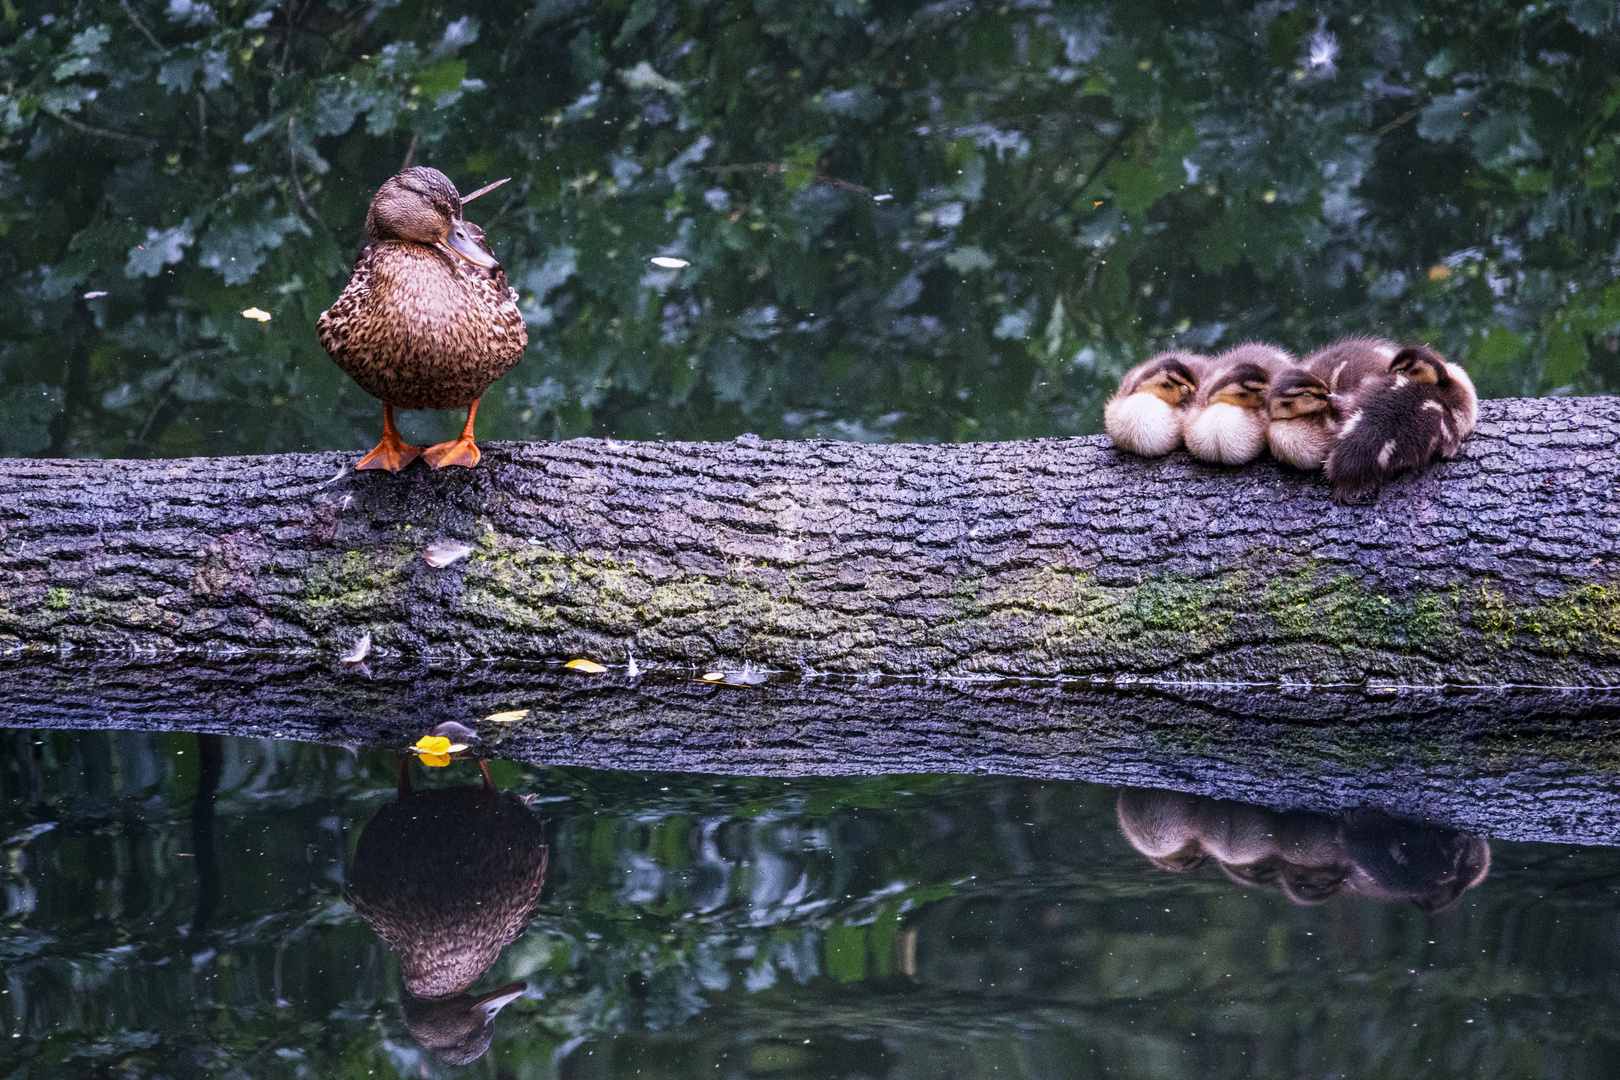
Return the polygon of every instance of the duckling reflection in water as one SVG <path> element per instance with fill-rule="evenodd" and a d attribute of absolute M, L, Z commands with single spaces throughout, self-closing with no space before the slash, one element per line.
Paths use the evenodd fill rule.
<path fill-rule="evenodd" d="M 1450 830 L 1398 820 L 1376 810 L 1356 810 L 1337 818 L 1306 811 L 1275 812 L 1251 805 L 1175 792 L 1124 788 L 1119 791 L 1116 808 L 1120 829 L 1129 842 L 1159 868 L 1186 873 L 1213 858 L 1230 879 L 1249 886 L 1276 886 L 1297 904 L 1319 904 L 1343 889 L 1383 901 L 1407 900 L 1424 912 L 1437 913 L 1452 907 L 1464 892 L 1480 883 L 1489 871 L 1490 851 L 1486 840 Z"/>
<path fill-rule="evenodd" d="M 423 1045 L 454 1065 L 473 1061 L 489 1047 L 496 1012 L 524 992 L 518 982 L 478 997 L 466 992 L 492 967 L 504 947 L 521 935 L 541 895 L 549 855 L 541 830 L 524 797 L 495 789 L 486 772 L 483 786 L 412 791 L 407 757 L 401 756 L 399 798 L 383 806 L 361 832 L 344 897 L 382 939 L 400 954 L 405 993 L 401 1006 L 407 1026 Z"/>

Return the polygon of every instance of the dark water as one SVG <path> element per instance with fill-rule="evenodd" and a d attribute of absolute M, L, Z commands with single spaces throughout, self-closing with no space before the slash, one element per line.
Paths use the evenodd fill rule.
<path fill-rule="evenodd" d="M 1605 1076 L 1620 1068 L 1620 856 L 1614 849 L 1493 841 L 1360 812 L 1335 818 L 1071 782 L 930 776 L 784 781 L 489 764 L 498 793 L 486 793 L 473 761 L 411 768 L 412 792 L 402 803 L 394 754 L 273 741 L 172 734 L 8 731 L 0 744 L 0 823 L 6 903 L 0 1076 L 1019 1077 Z M 485 1029 L 477 1000 L 518 992 Z"/>

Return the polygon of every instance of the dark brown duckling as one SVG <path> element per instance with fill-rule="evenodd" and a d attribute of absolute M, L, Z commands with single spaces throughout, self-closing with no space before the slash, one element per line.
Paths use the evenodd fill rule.
<path fill-rule="evenodd" d="M 1377 489 L 1402 471 L 1421 469 L 1433 460 L 1454 457 L 1477 422 L 1478 398 L 1467 372 L 1428 346 L 1402 347 L 1389 362 L 1387 374 L 1365 382 L 1350 394 L 1336 443 L 1325 465 L 1335 501 L 1352 502 Z"/>
<path fill-rule="evenodd" d="M 1105 428 L 1117 447 L 1145 457 L 1158 457 L 1169 453 L 1182 444 L 1182 422 L 1198 388 L 1199 373 L 1210 363 L 1208 357 L 1181 351 L 1168 351 L 1157 355 L 1128 371 L 1122 379 L 1118 390 L 1108 401 L 1104 409 Z"/>
<path fill-rule="evenodd" d="M 475 465 L 481 456 L 472 435 L 479 400 L 492 383 L 520 361 L 528 335 L 513 292 L 481 229 L 463 220 L 462 202 L 453 183 L 437 169 L 412 166 L 389 178 L 373 197 L 366 220 L 368 242 L 345 289 L 317 323 L 322 345 L 333 359 L 362 388 L 384 403 L 383 440 L 355 468 L 398 470 L 420 455 L 433 467 Z M 466 408 L 469 412 L 460 438 L 424 449 L 405 444 L 393 423 L 394 409 Z"/>
<path fill-rule="evenodd" d="M 1209 361 L 1210 375 L 1202 381 L 1187 416 L 1183 432 L 1189 452 L 1202 460 L 1231 465 L 1253 461 L 1265 449 L 1267 429 L 1266 394 L 1272 374 L 1289 369 L 1296 362 L 1291 354 L 1277 347 L 1259 343 L 1245 343 L 1221 354 Z"/>
<path fill-rule="evenodd" d="M 1267 393 L 1268 430 L 1267 440 L 1274 458 L 1296 468 L 1314 470 L 1323 468 L 1343 424 L 1345 404 L 1364 382 L 1384 376 L 1400 346 L 1385 339 L 1365 337 L 1345 338 L 1308 355 L 1296 366 L 1275 375 Z"/>

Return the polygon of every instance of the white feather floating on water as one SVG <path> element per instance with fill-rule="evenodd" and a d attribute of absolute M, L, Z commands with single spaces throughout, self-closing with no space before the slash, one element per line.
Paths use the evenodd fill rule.
<path fill-rule="evenodd" d="M 455 540 L 441 539 L 429 545 L 422 553 L 422 557 L 431 567 L 442 568 L 470 555 L 473 549 L 470 545 Z"/>

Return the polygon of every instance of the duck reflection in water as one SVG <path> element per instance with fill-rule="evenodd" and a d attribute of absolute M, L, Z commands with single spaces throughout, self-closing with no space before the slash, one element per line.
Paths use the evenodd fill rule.
<path fill-rule="evenodd" d="M 451 1064 L 469 1064 L 489 1048 L 498 1011 L 524 993 L 525 983 L 513 983 L 478 996 L 467 992 L 493 966 L 503 948 L 521 935 L 541 895 L 549 853 L 526 798 L 496 789 L 482 760 L 483 785 L 412 791 L 408 755 L 400 755 L 399 798 L 383 806 L 362 831 L 344 897 L 378 935 L 401 955 L 404 985 L 401 1009 L 406 1026 L 423 1046 Z"/>
<path fill-rule="evenodd" d="M 1352 810 L 1338 818 L 1307 811 L 1277 812 L 1246 804 L 1169 791 L 1123 788 L 1115 804 L 1121 830 L 1128 841 L 1159 868 L 1184 873 L 1213 858 L 1227 876 L 1244 885 L 1275 885 L 1297 904 L 1319 904 L 1342 890 L 1385 901 L 1407 901 L 1428 914 L 1451 909 L 1465 892 L 1482 881 L 1490 868 L 1490 850 L 1486 840 L 1456 831 L 1399 820 L 1377 810 Z"/>

